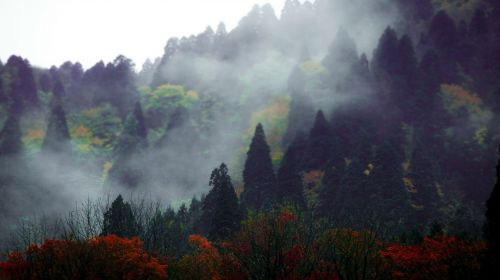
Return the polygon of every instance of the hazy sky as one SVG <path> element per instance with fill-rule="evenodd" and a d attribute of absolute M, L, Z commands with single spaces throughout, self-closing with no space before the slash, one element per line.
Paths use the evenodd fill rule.
<path fill-rule="evenodd" d="M 110 61 L 120 54 L 132 58 L 139 68 L 147 57 L 153 58 L 161 55 L 167 39 L 174 36 L 179 37 L 201 32 L 210 24 L 214 30 L 220 21 L 224 21 L 230 31 L 244 15 L 248 13 L 254 4 L 271 3 L 279 17 L 285 0 L 0 0 L 0 58 L 4 63 L 12 53 L 29 59 L 33 65 L 48 67 L 52 65 L 58 65 L 67 60 L 80 61 L 86 69 L 99 60 Z"/>

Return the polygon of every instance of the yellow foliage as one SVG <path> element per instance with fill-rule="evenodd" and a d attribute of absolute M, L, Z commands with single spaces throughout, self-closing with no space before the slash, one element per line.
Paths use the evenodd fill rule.
<path fill-rule="evenodd" d="M 419 205 L 412 203 L 410 204 L 413 209 L 417 211 L 420 211 L 424 209 L 424 206 L 423 205 Z"/>
<path fill-rule="evenodd" d="M 74 129 L 73 130 L 71 134 L 72 134 L 72 138 L 79 138 L 88 139 L 92 138 L 92 134 L 86 127 L 81 125 Z"/>
<path fill-rule="evenodd" d="M 435 183 L 436 191 L 437 195 L 441 198 L 445 197 L 444 196 L 444 192 L 442 186 L 438 183 L 437 182 Z"/>
<path fill-rule="evenodd" d="M 402 167 L 405 173 L 409 172 L 411 165 L 410 161 L 407 160 L 402 163 Z"/>
<path fill-rule="evenodd" d="M 485 127 L 481 127 L 476 130 L 474 137 L 474 141 L 475 141 L 480 145 L 484 145 L 485 143 L 486 138 L 488 134 L 488 129 Z"/>
<path fill-rule="evenodd" d="M 324 73 L 327 71 L 326 70 L 321 63 L 313 60 L 309 60 L 301 64 L 300 67 L 303 72 L 307 74 L 315 75 Z"/>
<path fill-rule="evenodd" d="M 402 180 L 404 184 L 405 187 L 407 188 L 408 192 L 413 193 L 417 193 L 418 191 L 414 184 L 413 180 L 410 178 L 403 177 Z"/>
<path fill-rule="evenodd" d="M 26 134 L 25 137 L 27 139 L 31 141 L 39 140 L 43 140 L 45 136 L 45 132 L 43 130 L 39 129 L 28 129 Z"/>

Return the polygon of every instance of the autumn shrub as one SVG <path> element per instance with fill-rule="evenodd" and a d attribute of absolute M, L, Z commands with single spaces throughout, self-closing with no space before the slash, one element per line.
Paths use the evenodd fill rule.
<path fill-rule="evenodd" d="M 278 211 L 271 211 L 267 213 L 260 213 L 252 216 L 244 222 L 242 228 L 235 238 L 225 243 L 223 247 L 225 254 L 234 257 L 241 266 L 244 274 L 250 279 L 306 279 L 314 269 L 310 253 L 310 246 L 308 246 L 308 237 L 305 225 L 296 212 L 285 208 Z"/>
<path fill-rule="evenodd" d="M 480 268 L 480 259 L 485 247 L 484 243 L 470 241 L 458 239 L 453 236 L 440 236 L 435 238 L 430 238 L 426 237 L 421 244 L 405 246 L 393 244 L 381 251 L 381 255 L 384 259 L 387 266 L 387 269 L 391 271 L 393 279 L 406 279 L 410 280 L 429 279 L 473 279 L 477 278 Z"/>
<path fill-rule="evenodd" d="M 9 254 L 5 262 L 0 263 L 0 274 L 1 279 L 117 279 L 167 279 L 166 266 L 156 258 L 149 255 L 142 249 L 142 243 L 138 238 L 126 239 L 111 235 L 91 239 L 84 241 L 62 240 L 49 240 L 40 245 L 32 245 L 23 252 L 14 252 Z"/>
<path fill-rule="evenodd" d="M 383 261 L 379 254 L 380 250 L 384 248 L 382 242 L 378 240 L 375 233 L 367 230 L 359 231 L 348 229 L 331 229 L 326 231 L 319 237 L 315 243 L 315 248 L 318 261 L 324 267 L 329 269 L 329 271 L 334 270 L 341 279 L 383 279 L 387 276 L 383 266 Z"/>

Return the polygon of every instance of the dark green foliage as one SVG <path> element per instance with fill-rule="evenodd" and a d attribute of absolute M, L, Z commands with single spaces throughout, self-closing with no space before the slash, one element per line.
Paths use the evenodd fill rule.
<path fill-rule="evenodd" d="M 390 75 L 396 74 L 398 70 L 398 58 L 396 54 L 398 53 L 398 40 L 396 32 L 390 27 L 387 27 L 385 30 L 378 43 L 378 45 L 374 52 L 373 59 L 373 67 L 376 74 L 379 75 L 383 73 Z"/>
<path fill-rule="evenodd" d="M 274 199 L 275 191 L 275 177 L 270 156 L 270 149 L 267 143 L 262 125 L 259 123 L 256 128 L 255 133 L 250 145 L 243 173 L 244 189 L 241 198 L 243 206 L 252 210 L 257 210 L 271 205 Z"/>
<path fill-rule="evenodd" d="M 137 223 L 129 203 L 124 202 L 120 194 L 113 202 L 111 206 L 104 214 L 102 235 L 107 235 L 114 234 L 120 237 L 130 238 L 138 235 L 139 231 L 139 227 Z"/>
<path fill-rule="evenodd" d="M 327 121 L 322 111 L 321 110 L 317 112 L 315 120 L 313 126 L 310 131 L 309 136 L 308 146 L 304 161 L 304 166 L 307 171 L 311 170 L 320 169 L 324 168 L 329 159 L 331 150 L 332 142 L 332 134 L 330 125 Z"/>
<path fill-rule="evenodd" d="M 62 103 L 59 95 L 55 95 L 52 103 L 52 107 L 51 112 L 49 116 L 48 125 L 45 138 L 42 147 L 42 152 L 51 152 L 60 154 L 71 155 L 71 145 L 70 140 L 71 140 L 67 124 L 66 114 L 62 106 Z M 56 92 L 62 88 L 62 87 L 58 89 L 57 85 L 61 83 L 56 83 L 54 91 Z"/>
<path fill-rule="evenodd" d="M 143 170 L 144 166 L 141 165 L 141 160 L 143 153 L 147 147 L 147 135 L 140 103 L 137 102 L 134 110 L 126 119 L 122 132 L 114 150 L 114 163 L 112 168 L 110 171 L 108 180 L 112 183 L 131 188 L 137 187 L 143 181 Z"/>
<path fill-rule="evenodd" d="M 279 202 L 287 202 L 292 203 L 300 207 L 304 207 L 306 206 L 304 194 L 301 170 L 301 163 L 304 151 L 303 148 L 305 140 L 299 134 L 287 150 L 281 162 L 281 164 L 277 173 L 277 178 L 276 201 Z"/>
<path fill-rule="evenodd" d="M 11 114 L 6 121 L 0 133 L 0 157 L 2 158 L 6 156 L 16 156 L 21 154 L 23 149 L 22 136 L 20 125 L 20 121 L 18 116 Z"/>
<path fill-rule="evenodd" d="M 409 208 L 406 188 L 403 183 L 403 173 L 402 166 L 404 155 L 401 147 L 401 143 L 394 139 L 387 139 L 377 148 L 373 164 L 374 166 L 372 174 L 370 176 L 370 188 L 369 192 L 372 197 L 371 200 L 376 206 L 376 214 L 381 220 L 385 221 L 389 224 L 397 225 L 408 220 Z"/>
<path fill-rule="evenodd" d="M 38 106 L 39 102 L 37 94 L 35 81 L 32 68 L 28 61 L 18 56 L 12 55 L 5 66 L 10 76 L 9 93 L 10 103 L 11 109 L 17 114 L 21 113 L 26 108 L 31 108 Z"/>
<path fill-rule="evenodd" d="M 351 72 L 358 61 L 358 55 L 355 43 L 351 37 L 347 33 L 344 29 L 340 29 L 338 32 L 334 41 L 330 47 L 326 56 L 322 62 L 323 66 L 328 70 L 329 74 L 326 82 L 329 87 L 333 89 L 338 88 L 338 84 L 343 82 Z"/>
<path fill-rule="evenodd" d="M 240 228 L 240 224 L 243 217 L 238 203 L 238 199 L 230 179 L 226 165 L 222 163 L 219 168 L 214 169 L 211 175 L 209 184 L 212 188 L 203 201 L 203 210 L 202 221 L 206 225 L 205 229 L 208 235 L 211 240 L 226 240 L 230 237 Z"/>
<path fill-rule="evenodd" d="M 484 279 L 494 279 L 499 278 L 500 274 L 498 269 L 500 265 L 500 160 L 497 166 L 497 180 L 493 190 L 489 198 L 486 203 L 487 210 L 486 213 L 486 223 L 484 229 L 484 234 L 488 244 L 487 253 L 485 259 L 485 264 Z"/>
<path fill-rule="evenodd" d="M 421 141 L 419 141 L 413 153 L 411 164 L 411 178 L 415 188 L 411 196 L 412 202 L 418 207 L 415 210 L 416 223 L 423 226 L 432 219 L 436 218 L 438 214 L 439 200 L 436 184 L 437 182 L 435 169 L 436 159 L 433 157 L 432 148 Z"/>

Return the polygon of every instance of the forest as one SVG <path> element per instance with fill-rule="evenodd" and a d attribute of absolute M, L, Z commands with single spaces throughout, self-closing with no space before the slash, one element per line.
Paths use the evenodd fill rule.
<path fill-rule="evenodd" d="M 192 36 L 168 39 L 162 56 L 138 66 L 123 54 L 108 62 L 100 61 L 88 68 L 72 60 L 49 68 L 31 65 L 29 59 L 15 54 L 0 64 L 0 279 L 426 279 L 500 279 L 500 2 L 496 0 L 286 0 L 283 10 L 277 13 L 270 4 L 256 6 L 230 31 L 223 23 Z"/>

